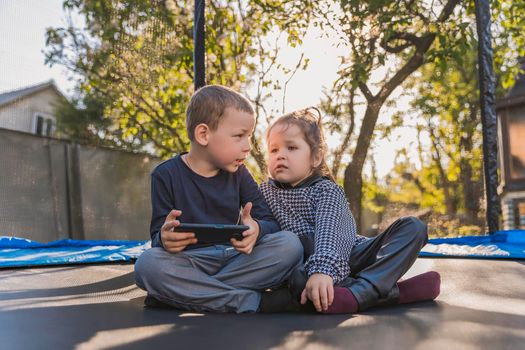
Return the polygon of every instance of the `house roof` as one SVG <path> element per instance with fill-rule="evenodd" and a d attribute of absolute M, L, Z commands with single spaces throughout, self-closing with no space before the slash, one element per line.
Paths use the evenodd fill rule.
<path fill-rule="evenodd" d="M 64 96 L 56 86 L 54 80 L 51 80 L 35 85 L 23 88 L 16 90 L 5 92 L 0 94 L 0 107 L 1 107 L 17 100 L 35 93 L 46 89 L 50 87 L 54 89 L 56 93 L 65 98 Z"/>

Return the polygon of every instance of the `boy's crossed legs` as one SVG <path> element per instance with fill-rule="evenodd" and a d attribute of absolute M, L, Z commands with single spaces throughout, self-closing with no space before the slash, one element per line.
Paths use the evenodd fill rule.
<path fill-rule="evenodd" d="M 247 255 L 239 253 L 230 246 L 222 245 L 186 250 L 173 255 L 162 248 L 152 248 L 146 251 L 140 256 L 135 265 L 136 284 L 158 300 L 181 309 L 196 311 L 229 312 L 258 312 L 261 300 L 261 290 L 281 284 L 300 265 L 303 253 L 301 244 L 296 235 L 290 232 L 283 231 L 263 236 L 255 246 L 251 254 Z"/>

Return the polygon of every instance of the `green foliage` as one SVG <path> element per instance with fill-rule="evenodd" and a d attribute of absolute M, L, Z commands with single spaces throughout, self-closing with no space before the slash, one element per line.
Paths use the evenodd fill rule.
<path fill-rule="evenodd" d="M 475 30 L 472 23 L 469 28 L 471 35 L 460 38 L 456 41 L 460 55 L 455 55 L 429 64 L 420 69 L 420 75 L 413 78 L 409 85 L 418 87 L 412 105 L 421 117 L 417 128 L 425 130 L 430 139 L 430 147 L 420 157 L 424 162 L 418 176 L 432 202 L 422 201 L 421 206 L 436 203 L 443 203 L 448 200 L 450 204 L 455 203 L 461 215 L 470 212 L 471 219 L 476 215 L 471 211 L 479 211 L 479 203 L 483 194 L 482 171 L 482 142 L 477 63 L 477 38 L 472 34 Z M 525 27 L 525 7 L 521 5 L 510 6 L 510 2 L 500 1 L 493 4 L 492 9 L 494 20 L 494 42 L 495 72 L 498 84 L 497 92 L 500 97 L 509 89 L 508 81 L 513 79 L 518 70 L 517 57 L 525 49 L 525 42 L 516 27 Z M 473 16 L 473 1 L 466 6 L 467 15 Z M 445 198 L 445 186 L 450 187 L 449 198 Z M 511 14 L 515 17 L 510 20 L 506 17 Z M 441 207 L 440 213 L 444 213 L 445 208 Z"/>
<path fill-rule="evenodd" d="M 348 0 L 339 2 L 343 13 L 325 13 L 325 17 L 339 26 L 341 39 L 349 48 L 349 55 L 342 58 L 339 77 L 321 107 L 333 117 L 329 120 L 328 131 L 345 132 L 344 125 L 355 121 L 361 133 L 351 137 L 346 150 L 366 150 L 353 155 L 351 166 L 365 154 L 375 135 L 389 136 L 393 130 L 403 125 L 407 115 L 406 111 L 395 111 L 395 101 L 388 99 L 393 89 L 402 85 L 414 92 L 413 106 L 418 116 L 418 129 L 425 131 L 431 141 L 430 145 L 419 145 L 422 168 L 415 170 L 412 159 L 397 162 L 391 174 L 386 180 L 387 195 L 390 201 L 430 208 L 439 213 L 469 212 L 470 218 L 474 217 L 473 211 L 478 210 L 482 188 L 481 124 L 479 117 L 479 104 L 477 74 L 477 34 L 473 1 L 439 1 L 435 2 L 417 1 L 406 2 L 383 0 L 369 1 Z M 524 51 L 525 3 L 502 0 L 491 2 L 493 18 L 493 34 L 495 66 L 498 79 L 498 97 L 512 84 L 518 70 L 517 59 Z M 368 117 L 383 106 L 390 107 L 392 116 L 388 122 L 375 126 L 373 118 L 369 118 L 368 125 L 374 125 L 374 133 L 364 133 Z M 373 210 L 378 210 L 370 200 L 378 190 L 365 183 L 363 190 L 363 204 Z M 368 110 L 364 116 L 347 111 L 348 106 L 354 107 L 364 100 Z M 423 60 L 423 64 L 412 78 L 405 80 L 412 72 L 410 67 L 418 67 L 418 56 Z M 442 16 L 447 8 L 449 17 Z M 351 95 L 351 91 L 357 91 L 357 96 Z M 356 190 L 348 189 L 348 193 Z"/>
<path fill-rule="evenodd" d="M 83 108 L 77 109 L 80 124 L 89 110 L 90 104 L 104 105 L 101 116 L 104 120 L 105 134 L 114 138 L 120 138 L 120 145 L 130 145 L 133 149 L 152 145 L 158 155 L 184 150 L 188 144 L 183 125 L 184 109 L 191 91 L 191 42 L 188 36 L 191 31 L 191 12 L 185 9 L 184 2 L 175 5 L 172 1 L 161 2 L 157 1 L 65 0 L 63 8 L 78 12 L 86 27 L 76 27 L 71 20 L 68 27 L 47 29 L 47 63 L 63 65 L 78 77 L 79 99 Z"/>
<path fill-rule="evenodd" d="M 348 48 L 348 55 L 341 58 L 338 78 L 321 105 L 328 115 L 327 128 L 329 132 L 350 133 L 343 148 L 339 150 L 339 162 L 349 150 L 355 150 L 360 135 L 350 134 L 361 126 L 361 115 L 355 113 L 357 107 L 364 105 L 379 111 L 382 106 L 395 107 L 395 101 L 387 99 L 394 89 L 403 85 L 415 91 L 413 107 L 421 117 L 418 128 L 428 133 L 433 144 L 420 146 L 421 169 L 416 169 L 411 160 L 401 153 L 392 172 L 383 184 L 373 178 L 364 180 L 364 204 L 377 213 L 382 213 L 388 201 L 431 208 L 440 214 L 447 211 L 444 183 L 454 190 L 448 195 L 465 210 L 462 175 L 467 165 L 472 169 L 471 181 L 481 183 L 482 162 L 477 82 L 476 33 L 473 1 L 441 1 L 345 0 L 321 3 L 303 0 L 253 0 L 247 1 L 211 0 L 206 2 L 206 82 L 228 85 L 244 93 L 251 86 L 259 84 L 258 96 L 254 100 L 259 113 L 265 98 L 278 89 L 284 90 L 286 85 L 264 76 L 271 65 L 292 77 L 295 70 L 281 66 L 277 58 L 278 49 L 270 50 L 260 43 L 271 31 L 285 33 L 288 46 L 299 47 L 309 26 L 317 26 L 340 39 L 338 44 Z M 64 65 L 78 82 L 79 94 L 71 105 L 59 105 L 59 127 L 76 140 L 135 150 L 147 150 L 164 157 L 188 149 L 188 140 L 185 129 L 185 108 L 193 90 L 193 41 L 192 36 L 193 2 L 169 0 L 64 0 L 64 8 L 78 15 L 85 22 L 82 28 L 72 20 L 63 28 L 50 28 L 47 33 L 47 63 Z M 498 0 L 492 2 L 495 69 L 498 77 L 498 96 L 502 95 L 513 83 L 517 72 L 517 58 L 525 53 L 525 1 Z M 393 113 L 390 121 L 378 127 L 374 124 L 374 135 L 388 136 L 394 129 L 403 126 L 405 113 Z M 424 64 L 412 80 L 398 74 L 404 70 L 410 74 L 410 61 L 420 54 Z M 448 5 L 453 9 L 443 21 L 439 16 Z M 297 66 L 303 69 L 308 65 L 308 56 Z M 363 144 L 368 148 L 373 140 L 371 135 Z"/>
<path fill-rule="evenodd" d="M 341 31 L 342 38 L 350 50 L 350 55 L 344 59 L 341 69 L 341 76 L 346 76 L 345 83 L 355 87 L 370 82 L 374 72 L 383 67 L 389 62 L 397 61 L 401 66 L 411 58 L 417 48 L 423 45 L 426 38 L 437 36 L 436 44 L 431 47 L 426 54 L 426 61 L 443 60 L 458 52 L 457 39 L 466 35 L 467 28 L 463 20 L 465 10 L 461 7 L 457 6 L 455 1 L 432 2 L 420 1 L 404 1 L 378 0 L 372 1 L 344 0 L 339 2 L 342 13 L 325 13 L 326 18 L 332 23 L 337 23 Z M 439 18 L 446 5 L 455 10 L 450 18 Z M 387 75 L 392 76 L 400 69 L 396 68 Z"/>
<path fill-rule="evenodd" d="M 79 94 L 77 108 L 68 112 L 70 120 L 76 110 L 78 124 L 83 126 L 85 132 L 76 134 L 92 139 L 89 125 L 83 122 L 88 120 L 90 102 L 102 106 L 104 122 L 99 125 L 105 129 L 104 134 L 121 139 L 119 144 L 123 147 L 143 148 L 162 156 L 168 156 L 186 150 L 189 144 L 185 129 L 185 109 L 193 90 L 193 39 L 192 34 L 193 10 L 189 1 L 111 0 L 65 0 L 63 4 L 70 14 L 68 27 L 48 29 L 46 60 L 49 65 L 60 64 L 70 70 L 78 81 Z M 257 39 L 265 36 L 271 28 L 278 26 L 289 31 L 289 43 L 299 43 L 306 22 L 295 19 L 307 16 L 306 5 L 289 12 L 290 18 L 280 22 L 272 15 L 272 11 L 279 12 L 291 4 L 276 2 L 215 1 L 207 1 L 206 24 L 206 79 L 208 84 L 222 84 L 241 90 L 253 83 L 252 77 L 259 68 L 257 63 L 266 59 L 271 53 L 258 50 Z M 85 27 L 79 27 L 72 19 L 74 12 L 84 21 Z"/>
<path fill-rule="evenodd" d="M 366 181 L 363 182 L 363 198 L 364 206 L 370 210 L 375 213 L 383 213 L 388 202 L 388 193 L 387 189 L 376 182 L 372 180 Z"/>
<path fill-rule="evenodd" d="M 514 85 L 516 76 L 519 72 L 519 65 L 516 64 L 519 57 L 525 57 L 525 36 L 522 34 L 525 27 L 525 2 L 521 1 L 499 0 L 491 2 L 493 22 L 494 51 L 494 66 L 498 76 L 498 85 L 497 90 L 499 98 L 510 88 Z"/>
<path fill-rule="evenodd" d="M 58 125 L 59 132 L 57 136 L 67 138 L 78 143 L 85 143 L 89 144 L 127 149 L 133 149 L 133 144 L 123 144 L 121 136 L 115 133 L 108 134 L 107 131 L 111 126 L 110 120 L 103 117 L 105 107 L 103 97 L 93 98 L 92 94 L 80 101 L 73 99 L 72 101 L 60 100 L 55 107 L 57 116 L 59 116 Z M 82 113 L 78 112 L 82 109 Z"/>

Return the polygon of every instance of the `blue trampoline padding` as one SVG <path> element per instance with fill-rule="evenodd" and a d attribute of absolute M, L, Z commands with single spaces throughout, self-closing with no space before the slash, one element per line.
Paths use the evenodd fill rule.
<path fill-rule="evenodd" d="M 483 258 L 525 259 L 525 230 L 510 230 L 506 231 L 498 231 L 491 235 L 479 236 L 468 236 L 453 238 L 444 238 L 430 239 L 428 243 L 422 250 L 419 255 L 429 257 L 450 257 Z"/>
<path fill-rule="evenodd" d="M 150 241 L 98 240 L 75 240 L 67 239 L 55 241 L 47 243 L 41 243 L 22 238 L 12 237 L 0 237 L 0 267 L 23 267 L 49 265 L 57 265 L 91 263 L 123 261 L 130 261 L 137 258 L 142 252 L 150 247 Z"/>
<path fill-rule="evenodd" d="M 135 260 L 142 252 L 150 247 L 150 241 L 96 240 L 74 240 L 68 239 L 55 241 L 48 243 L 41 243 L 18 237 L 0 237 L 0 267 L 23 267 L 49 265 L 57 265 L 125 261 Z M 428 243 L 419 254 L 424 257 L 503 258 L 508 259 L 525 259 L 525 230 L 513 230 L 511 231 L 498 231 L 492 235 L 480 236 L 469 236 L 454 238 L 446 238 L 430 239 Z"/>

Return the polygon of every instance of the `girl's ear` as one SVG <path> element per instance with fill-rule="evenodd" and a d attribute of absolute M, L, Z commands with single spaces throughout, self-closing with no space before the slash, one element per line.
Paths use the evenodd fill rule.
<path fill-rule="evenodd" d="M 322 158 L 320 152 L 317 153 L 317 154 L 313 156 L 313 167 L 316 168 L 320 166 L 322 162 Z"/>
<path fill-rule="evenodd" d="M 194 137 L 196 142 L 200 145 L 204 147 L 208 144 L 209 140 L 210 130 L 208 125 L 203 123 L 201 123 L 196 126 L 194 130 Z"/>

